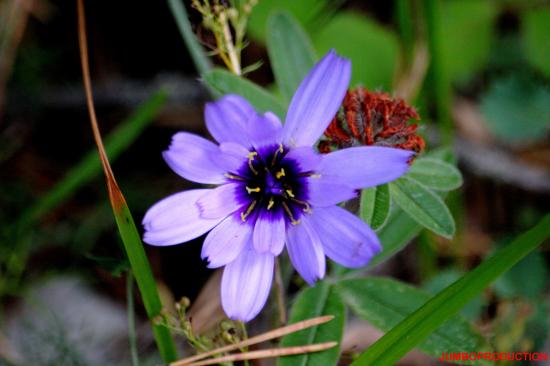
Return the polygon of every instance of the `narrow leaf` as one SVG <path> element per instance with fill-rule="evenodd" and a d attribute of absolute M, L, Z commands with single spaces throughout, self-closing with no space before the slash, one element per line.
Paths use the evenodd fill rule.
<path fill-rule="evenodd" d="M 184 0 L 168 0 L 170 10 L 175 20 L 181 35 L 196 67 L 200 74 L 203 74 L 209 71 L 212 67 L 212 65 L 198 41 L 192 29 L 185 7 L 182 2 Z"/>
<path fill-rule="evenodd" d="M 550 214 L 544 217 L 535 227 L 515 239 L 510 245 L 499 251 L 476 268 L 438 294 L 420 308 L 402 321 L 353 362 L 350 366 L 365 366 L 369 365 L 386 366 L 393 365 L 414 347 L 425 339 L 442 324 L 457 313 L 465 305 L 480 293 L 495 280 L 536 248 L 546 239 L 550 236 Z"/>
<path fill-rule="evenodd" d="M 281 341 L 280 347 L 297 346 L 334 341 L 340 343 L 343 334 L 345 319 L 345 308 L 340 298 L 335 292 L 332 286 L 323 282 L 319 282 L 315 287 L 306 289 L 298 295 L 292 308 L 289 322 L 292 323 L 311 318 L 323 315 L 332 315 L 336 317 L 328 323 L 315 327 L 307 329 L 285 336 Z M 340 346 L 314 354 L 307 354 L 283 357 L 279 358 L 277 362 L 277 366 L 333 366 L 337 364 L 340 351 Z"/>
<path fill-rule="evenodd" d="M 383 185 L 362 190 L 360 202 L 360 215 L 362 219 L 370 225 L 373 230 L 378 230 L 384 226 L 389 216 L 390 210 L 390 203 L 391 203 L 388 184 Z"/>
<path fill-rule="evenodd" d="M 399 206 L 421 225 L 442 236 L 449 238 L 453 236 L 455 229 L 455 225 L 454 220 L 449 210 L 442 199 L 437 195 L 423 186 L 415 180 L 405 176 L 397 180 L 390 183 L 390 189 L 392 197 Z"/>
<path fill-rule="evenodd" d="M 302 79 L 303 79 L 314 64 L 316 60 L 316 55 L 310 40 L 300 25 L 292 16 L 285 12 L 276 12 L 268 18 L 267 47 L 271 66 L 273 70 L 277 85 L 288 103 L 289 102 Z"/>
<path fill-rule="evenodd" d="M 44 195 L 32 206 L 23 213 L 18 221 L 21 227 L 31 224 L 45 214 L 66 200 L 81 187 L 96 177 L 101 173 L 101 164 L 97 154 L 97 150 L 94 148 L 87 153 L 78 164 L 71 169 L 55 186 Z M 152 121 L 166 101 L 166 93 L 162 92 L 158 92 L 143 104 L 129 117 L 124 121 L 111 133 L 105 139 L 105 149 L 111 161 L 116 160 L 121 153 L 131 145 L 147 126 Z"/>
<path fill-rule="evenodd" d="M 152 320 L 153 332 L 162 358 L 167 362 L 177 359 L 177 352 L 169 329 L 164 326 L 156 323 L 155 318 L 160 315 L 162 308 L 162 304 L 159 295 L 154 277 L 145 252 L 143 246 L 141 239 L 130 211 L 122 194 L 116 183 L 107 177 L 107 181 L 110 199 L 119 233 L 132 268 L 132 272 L 136 280 L 146 312 L 150 320 Z"/>
<path fill-rule="evenodd" d="M 392 279 L 372 277 L 368 278 L 340 281 L 336 286 L 344 301 L 354 313 L 382 331 L 387 332 L 429 300 L 431 296 L 429 293 L 404 283 Z M 444 352 L 491 352 L 492 350 L 488 342 L 462 317 L 457 315 L 452 317 L 432 333 L 428 338 L 418 345 L 419 349 L 432 356 L 440 356 Z M 491 365 L 488 361 L 483 362 L 479 361 L 479 365 Z"/>
<path fill-rule="evenodd" d="M 149 319 L 153 321 L 153 333 L 161 356 L 166 363 L 177 359 L 177 352 L 169 329 L 154 322 L 155 318 L 161 314 L 162 306 L 154 278 L 145 253 L 141 239 L 123 195 L 117 183 L 109 161 L 101 135 L 94 106 L 91 80 L 89 67 L 84 5 L 83 0 L 78 0 L 77 4 L 78 12 L 78 31 L 81 63 L 86 100 L 92 129 L 96 146 L 106 180 L 110 201 L 121 238 L 127 254 Z"/>
<path fill-rule="evenodd" d="M 221 95 L 228 94 L 237 94 L 245 98 L 255 107 L 257 111 L 261 113 L 269 111 L 273 112 L 281 118 L 284 118 L 286 112 L 284 106 L 270 93 L 266 90 L 248 80 L 221 69 L 215 69 L 203 75 L 204 81 L 212 88 Z"/>
<path fill-rule="evenodd" d="M 430 158 L 419 158 L 414 161 L 407 176 L 414 179 L 425 186 L 436 190 L 449 191 L 457 188 L 461 186 L 463 181 L 460 171 L 452 165 L 441 160 Z"/>

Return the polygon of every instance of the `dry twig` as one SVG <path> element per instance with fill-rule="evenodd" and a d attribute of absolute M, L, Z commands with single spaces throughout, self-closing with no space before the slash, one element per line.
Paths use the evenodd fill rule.
<path fill-rule="evenodd" d="M 226 346 L 200 354 L 180 360 L 171 364 L 171 366 L 189 366 L 195 362 L 207 357 L 245 347 L 283 336 L 287 334 L 293 333 L 307 328 L 325 323 L 333 319 L 333 315 L 319 317 L 310 319 L 282 327 L 251 338 L 247 339 L 235 344 Z M 295 354 L 309 352 L 316 352 L 316 349 L 307 351 L 287 354 Z M 293 349 L 315 346 L 315 345 L 308 346 L 290 347 Z M 258 354 L 254 352 L 263 352 L 265 351 L 252 351 L 245 354 Z M 279 355 L 272 356 L 268 356 L 258 357 L 254 356 L 253 358 L 259 358 L 274 357 Z M 264 352 L 278 351 L 277 349 L 267 350 Z M 218 362 L 231 361 L 229 360 L 219 360 Z M 289 352 L 290 348 L 284 352 Z M 233 362 L 238 359 L 232 359 Z"/>

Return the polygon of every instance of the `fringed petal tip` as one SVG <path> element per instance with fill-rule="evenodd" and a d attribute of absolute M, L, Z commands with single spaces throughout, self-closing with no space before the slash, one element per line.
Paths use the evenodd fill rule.
<path fill-rule="evenodd" d="M 355 215 L 348 211 L 338 206 L 331 206 L 333 207 L 319 208 L 315 209 L 311 218 L 312 225 L 318 234 L 321 240 L 325 254 L 331 259 L 339 264 L 349 268 L 358 268 L 366 266 L 375 255 L 381 252 L 382 248 L 379 240 L 376 234 L 368 225 Z"/>
<path fill-rule="evenodd" d="M 212 156 L 219 152 L 219 147 L 215 144 L 197 135 L 185 132 L 178 132 L 172 138 L 171 144 L 168 149 L 162 153 L 163 158 L 172 170 L 185 179 L 195 182 L 207 184 L 220 184 L 226 181 L 223 169 L 214 162 Z"/>
<path fill-rule="evenodd" d="M 412 151 L 388 147 L 370 146 L 362 146 L 343 149 L 324 155 L 320 170 L 320 174 L 325 178 L 344 183 L 356 189 L 366 188 L 382 184 L 387 183 L 398 178 L 406 173 L 410 166 L 408 162 L 414 154 Z"/>
<path fill-rule="evenodd" d="M 206 219 L 201 217 L 198 208 L 195 203 L 203 195 L 211 191 L 208 189 L 199 189 L 181 192 L 171 195 L 158 202 L 149 209 L 145 215 L 142 222 L 145 230 L 143 238 L 144 242 L 151 245 L 162 246 L 173 245 L 183 243 L 196 238 L 202 235 L 210 230 L 220 222 L 222 218 L 216 219 Z"/>

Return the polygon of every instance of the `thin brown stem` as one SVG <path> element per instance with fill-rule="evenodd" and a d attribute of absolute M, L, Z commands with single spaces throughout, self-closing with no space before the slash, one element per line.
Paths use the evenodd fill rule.
<path fill-rule="evenodd" d="M 212 359 L 196 362 L 197 363 L 188 364 L 188 366 L 201 366 L 217 364 L 224 362 L 230 362 L 247 360 L 271 358 L 283 356 L 294 355 L 306 353 L 318 352 L 332 348 L 337 345 L 337 342 L 328 342 L 304 346 L 286 347 L 255 351 L 245 353 L 233 354 Z M 176 364 L 173 362 L 172 366 Z"/>
<path fill-rule="evenodd" d="M 238 343 L 226 346 L 177 361 L 171 364 L 171 366 L 185 366 L 202 359 L 214 355 L 235 350 L 241 348 L 263 342 L 308 328 L 328 322 L 335 317 L 331 315 L 327 315 L 315 318 L 314 318 L 299 322 L 276 329 L 254 337 L 248 339 Z"/>
<path fill-rule="evenodd" d="M 278 308 L 279 314 L 279 320 L 281 325 L 285 325 L 287 322 L 287 316 L 285 302 L 285 291 L 282 279 L 281 268 L 279 258 L 276 258 L 275 267 L 275 284 L 276 300 Z"/>
<path fill-rule="evenodd" d="M 81 64 L 87 105 L 95 142 L 96 142 L 102 165 L 107 176 L 114 181 L 114 176 L 107 158 L 105 150 L 99 129 L 94 105 L 93 100 L 93 95 L 89 67 L 86 28 L 86 22 L 84 12 L 83 0 L 77 0 L 78 14 L 78 30 Z"/>

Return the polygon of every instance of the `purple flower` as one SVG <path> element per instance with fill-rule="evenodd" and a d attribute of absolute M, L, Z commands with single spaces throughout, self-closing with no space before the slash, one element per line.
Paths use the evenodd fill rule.
<path fill-rule="evenodd" d="M 300 85 L 290 104 L 284 126 L 273 113 L 258 114 L 246 100 L 236 95 L 228 95 L 206 106 L 205 115 L 207 128 L 219 144 L 215 144 L 197 135 L 181 132 L 175 135 L 169 148 L 163 155 L 169 166 L 182 177 L 195 182 L 219 185 L 215 188 L 187 190 L 165 198 L 149 209 L 143 220 L 145 242 L 158 246 L 172 245 L 188 241 L 208 232 L 202 248 L 202 257 L 208 260 L 210 268 L 225 266 L 222 279 L 221 294 L 223 308 L 230 318 L 248 321 L 255 317 L 265 304 L 270 291 L 274 269 L 274 259 L 286 247 L 292 264 L 309 285 L 323 278 L 325 273 L 325 255 L 345 267 L 363 267 L 381 248 L 375 233 L 360 219 L 336 204 L 356 197 L 358 189 L 379 185 L 396 179 L 408 170 L 407 162 L 413 153 L 407 150 L 370 146 L 353 147 L 323 155 L 318 154 L 312 147 L 339 109 L 350 79 L 350 62 L 331 51 L 312 69 Z"/>

